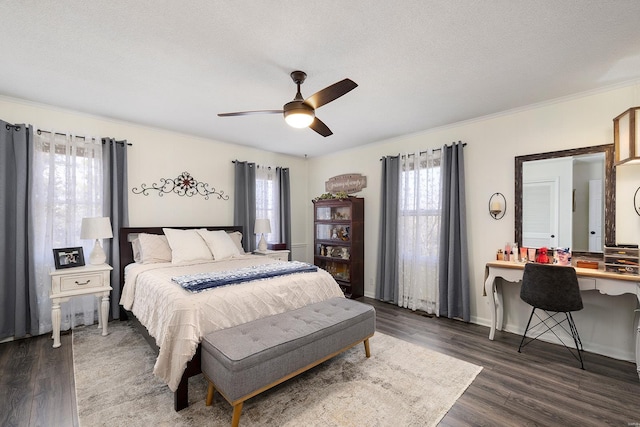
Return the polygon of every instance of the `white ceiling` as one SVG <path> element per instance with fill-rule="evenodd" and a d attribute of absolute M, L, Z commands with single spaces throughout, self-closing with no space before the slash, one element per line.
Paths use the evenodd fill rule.
<path fill-rule="evenodd" d="M 378 141 L 640 78 L 640 0 L 404 0 L 400 1 L 342 0 L 319 1 L 121 0 L 97 1 L 77 0 L 3 0 L 0 30 L 0 94 L 116 119 L 297 156 L 314 156 Z M 318 109 L 317 114 L 335 133 L 325 139 L 309 129 L 291 129 L 279 115 L 219 118 L 216 113 L 263 109 L 279 109 L 295 96 L 295 87 L 288 74 L 297 68 L 309 74 L 301 90 L 304 97 L 348 76 L 360 86 L 337 100 Z"/>

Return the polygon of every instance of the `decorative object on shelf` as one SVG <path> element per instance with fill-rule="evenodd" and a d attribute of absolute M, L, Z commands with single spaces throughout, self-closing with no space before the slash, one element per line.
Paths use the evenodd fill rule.
<path fill-rule="evenodd" d="M 537 255 L 535 259 L 535 262 L 544 264 L 548 264 L 550 261 L 550 259 L 547 254 L 548 249 L 546 247 L 542 247 L 537 250 Z"/>
<path fill-rule="evenodd" d="M 329 178 L 325 183 L 325 190 L 330 193 L 338 191 L 344 193 L 355 193 L 360 191 L 367 186 L 367 182 L 366 177 L 361 174 L 354 174 L 343 174 Z"/>
<path fill-rule="evenodd" d="M 503 218 L 505 214 L 506 210 L 506 198 L 502 193 L 496 192 L 490 197 L 489 204 L 489 213 L 495 220 L 499 220 Z"/>
<path fill-rule="evenodd" d="M 82 247 L 72 247 L 70 248 L 63 248 L 53 249 L 53 253 L 55 266 L 56 269 L 60 269 L 85 266 L 84 256 Z"/>
<path fill-rule="evenodd" d="M 254 233 L 256 234 L 260 234 L 261 238 L 258 245 L 258 251 L 267 251 L 267 243 L 264 236 L 266 234 L 270 234 L 271 232 L 270 223 L 269 219 L 261 218 L 255 220 Z"/>
<path fill-rule="evenodd" d="M 631 274 L 636 275 L 640 274 L 640 252 L 637 244 L 619 244 L 615 246 L 605 246 L 604 251 L 604 259 L 605 271 L 623 274 Z"/>
<path fill-rule="evenodd" d="M 640 164 L 640 107 L 633 107 L 622 113 L 613 119 L 615 162 L 616 167 L 623 164 Z"/>
<path fill-rule="evenodd" d="M 599 269 L 599 263 L 596 261 L 581 260 L 577 260 L 576 263 L 576 267 L 580 268 Z"/>
<path fill-rule="evenodd" d="M 570 248 L 556 248 L 554 252 L 554 258 L 553 263 L 562 266 L 571 266 L 572 253 Z"/>
<path fill-rule="evenodd" d="M 334 199 L 339 200 L 343 200 L 353 196 L 348 195 L 346 192 L 338 192 L 334 194 L 332 193 L 325 193 L 313 199 L 312 202 L 316 202 L 320 200 L 330 200 Z"/>
<path fill-rule="evenodd" d="M 640 191 L 640 187 L 637 188 L 634 194 L 634 208 L 636 212 L 636 214 L 640 216 L 640 201 L 638 195 Z"/>
<path fill-rule="evenodd" d="M 160 183 L 154 183 L 149 188 L 145 183 L 141 184 L 140 189 L 136 186 L 131 190 L 135 194 L 149 195 L 149 191 L 158 191 L 158 195 L 162 196 L 166 193 L 174 193 L 180 196 L 184 196 L 191 197 L 195 195 L 203 196 L 207 201 L 211 195 L 216 195 L 218 199 L 225 200 L 229 200 L 229 196 L 224 194 L 224 191 L 216 191 L 215 188 L 210 188 L 208 183 L 199 182 L 187 172 L 183 172 L 177 178 L 160 178 Z"/>
<path fill-rule="evenodd" d="M 350 255 L 349 256 L 349 251 L 348 247 L 342 247 L 341 250 L 341 258 L 347 260 L 348 260 Z"/>
<path fill-rule="evenodd" d="M 94 247 L 90 255 L 89 260 L 90 264 L 95 265 L 105 264 L 106 260 L 106 255 L 99 241 L 101 239 L 113 238 L 112 228 L 109 217 L 94 217 L 92 218 L 83 218 L 82 221 L 80 238 L 87 240 L 95 239 Z"/>
<path fill-rule="evenodd" d="M 527 254 L 528 256 L 527 248 L 525 247 L 520 247 L 520 262 L 527 262 Z"/>

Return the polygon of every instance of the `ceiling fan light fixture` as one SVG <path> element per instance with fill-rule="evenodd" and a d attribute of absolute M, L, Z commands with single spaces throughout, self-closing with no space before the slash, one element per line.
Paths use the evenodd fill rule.
<path fill-rule="evenodd" d="M 313 109 L 302 102 L 298 101 L 293 101 L 288 103 L 284 107 L 284 117 L 288 125 L 295 128 L 304 128 L 310 126 L 316 116 Z"/>

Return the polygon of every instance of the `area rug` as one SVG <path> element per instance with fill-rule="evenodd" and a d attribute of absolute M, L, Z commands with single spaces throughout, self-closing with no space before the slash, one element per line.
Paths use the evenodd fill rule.
<path fill-rule="evenodd" d="M 483 368 L 377 332 L 370 340 L 371 358 L 365 358 L 363 345 L 359 345 L 304 373 L 245 402 L 240 421 L 240 426 L 427 426 L 436 425 Z M 207 385 L 201 374 L 189 380 L 189 407 L 176 413 L 173 408 L 173 392 L 152 374 L 155 356 L 144 339 L 129 322 L 110 322 L 108 336 L 103 337 L 95 327 L 86 327 L 73 330 L 73 351 L 77 404 L 80 426 L 226 426 L 231 424 L 232 408 L 218 393 L 211 407 L 205 406 Z"/>

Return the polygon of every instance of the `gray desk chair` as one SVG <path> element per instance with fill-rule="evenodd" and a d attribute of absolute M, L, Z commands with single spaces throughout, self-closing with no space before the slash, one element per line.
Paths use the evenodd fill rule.
<path fill-rule="evenodd" d="M 525 346 L 547 332 L 552 332 L 562 344 L 581 364 L 581 368 L 584 369 L 582 355 L 583 347 L 571 313 L 583 309 L 583 305 L 575 269 L 571 267 L 549 265 L 543 264 L 530 263 L 525 265 L 520 295 L 521 299 L 533 307 L 518 352 Z M 563 341 L 553 329 L 559 327 L 572 336 L 578 356 Z M 539 326 L 547 328 L 525 343 L 527 332 Z M 540 322 L 530 327 L 534 313 Z M 543 310 L 548 317 L 540 317 L 535 310 Z M 569 329 L 565 328 L 565 321 Z"/>

